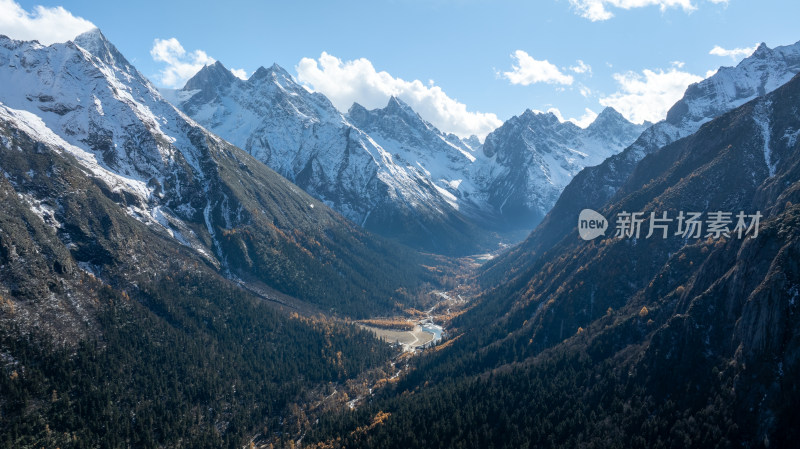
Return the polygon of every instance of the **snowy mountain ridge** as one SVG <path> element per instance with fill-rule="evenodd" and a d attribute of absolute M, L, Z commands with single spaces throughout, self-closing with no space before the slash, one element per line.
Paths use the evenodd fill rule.
<path fill-rule="evenodd" d="M 225 138 L 268 165 L 353 221 L 366 227 L 374 210 L 394 201 L 397 208 L 413 203 L 416 213 L 435 216 L 448 213 L 448 203 L 442 200 L 432 184 L 397 165 L 390 154 L 374 142 L 372 138 L 350 124 L 326 97 L 318 93 L 312 93 L 293 81 L 290 75 L 276 64 L 268 69 L 261 67 L 246 81 L 236 78 L 219 61 L 203 69 L 187 83 L 184 89 L 167 93 L 180 108 L 208 129 Z"/>
<path fill-rule="evenodd" d="M 247 161 L 248 156 L 207 131 L 164 99 L 155 87 L 131 65 L 96 28 L 78 36 L 73 41 L 44 46 L 35 41 L 16 41 L 0 35 L 0 86 L 14 86 L 0 91 L 0 118 L 74 157 L 92 177 L 102 180 L 117 197 L 129 215 L 192 248 L 218 267 L 226 267 L 226 256 L 217 231 L 248 222 L 251 217 L 243 204 L 236 204 L 219 177 L 228 166 L 246 167 L 253 162 Z M 287 183 L 287 191 L 297 197 L 292 200 L 308 205 L 309 201 L 302 192 Z"/>
<path fill-rule="evenodd" d="M 665 119 L 653 125 L 632 146 L 630 153 L 624 156 L 638 161 L 645 155 L 665 145 L 696 132 L 701 125 L 717 117 L 758 97 L 771 92 L 789 81 L 796 73 L 800 72 L 800 42 L 791 45 L 781 46 L 771 49 L 764 43 L 760 44 L 752 55 L 744 59 L 734 67 L 722 67 L 712 76 L 689 86 L 680 100 L 670 108 Z"/>
<path fill-rule="evenodd" d="M 419 116 L 411 107 L 396 97 L 391 97 L 384 108 L 369 110 L 356 103 L 344 115 L 322 94 L 309 92 L 280 67 L 260 68 L 246 82 L 237 78 L 219 62 L 202 69 L 180 90 L 162 92 L 179 108 L 208 129 L 239 146 L 348 218 L 368 229 L 390 236 L 399 232 L 394 222 L 417 223 L 419 232 L 433 239 L 450 238 L 452 228 L 465 229 L 476 225 L 488 229 L 532 228 L 555 201 L 558 194 L 572 176 L 585 166 L 595 164 L 631 143 L 643 128 L 629 123 L 615 111 L 603 112 L 596 123 L 584 130 L 571 123 L 561 123 L 556 119 L 552 126 L 573 140 L 549 151 L 552 161 L 546 162 L 531 156 L 522 161 L 531 166 L 530 182 L 514 179 L 516 167 L 508 166 L 488 152 L 475 136 L 466 140 L 442 132 Z M 497 197 L 515 195 L 526 198 L 525 207 L 535 207 L 536 213 L 519 217 Z M 518 151 L 534 152 L 538 139 L 559 139 L 564 136 L 539 135 L 533 132 Z M 543 176 L 545 181 L 532 181 Z"/>
<path fill-rule="evenodd" d="M 567 236 L 581 210 L 587 208 L 599 211 L 614 198 L 644 157 L 671 143 L 695 133 L 706 123 L 758 97 L 765 95 L 790 81 L 800 70 L 800 42 L 771 49 L 762 43 L 752 55 L 744 59 L 735 67 L 722 67 L 712 76 L 688 87 L 683 97 L 669 111 L 665 119 L 649 127 L 628 147 L 597 165 L 588 167 L 578 173 L 563 190 L 556 203 L 544 219 L 515 254 L 519 257 L 527 257 L 522 254 L 541 255 Z M 768 164 L 774 164 L 768 143 L 764 152 Z M 761 134 L 768 134 L 771 124 L 760 123 Z M 788 134 L 785 138 L 790 140 L 795 137 Z"/>
<path fill-rule="evenodd" d="M 597 165 L 607 158 L 619 152 L 636 139 L 646 126 L 630 123 L 610 106 L 602 111 L 591 125 L 584 129 L 570 122 L 562 122 L 552 113 L 541 113 L 528 110 L 520 116 L 513 117 L 487 136 L 483 146 L 483 154 L 493 159 L 493 164 L 484 166 L 480 177 L 483 181 L 488 203 L 500 211 L 501 215 L 511 222 L 539 222 L 555 203 L 564 188 L 576 174 L 586 167 Z"/>

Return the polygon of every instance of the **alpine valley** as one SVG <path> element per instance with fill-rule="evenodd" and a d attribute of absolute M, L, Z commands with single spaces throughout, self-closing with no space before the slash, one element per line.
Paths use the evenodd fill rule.
<path fill-rule="evenodd" d="M 159 89 L 137 70 L 97 28 L 66 42 L 47 45 L 0 36 L 0 446 L 12 448 L 515 448 L 528 447 L 735 448 L 791 448 L 800 437 L 800 262 L 800 43 L 772 49 L 763 44 L 749 57 L 690 86 L 660 123 L 633 124 L 609 106 L 585 128 L 530 109 L 506 121 L 483 140 L 441 132 L 397 96 L 375 110 L 355 103 L 345 112 L 297 81 L 281 66 L 261 67 L 244 81 L 219 62 L 203 66 L 181 89 Z M 695 239 L 673 233 L 660 238 L 606 234 L 588 242 L 578 237 L 577 218 L 586 207 L 612 220 L 633 211 L 677 217 L 680 211 L 745 213 L 754 220 L 741 237 L 732 227 L 716 238 L 704 232 Z"/>

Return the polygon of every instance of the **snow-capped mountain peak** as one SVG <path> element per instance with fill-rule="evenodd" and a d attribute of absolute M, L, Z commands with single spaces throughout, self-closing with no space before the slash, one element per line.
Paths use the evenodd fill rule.
<path fill-rule="evenodd" d="M 106 64 L 120 68 L 128 72 L 136 72 L 127 60 L 103 34 L 99 28 L 94 28 L 75 37 L 72 42 L 77 45 L 86 50 L 94 56 L 98 58 Z"/>
<path fill-rule="evenodd" d="M 409 233 L 409 238 L 418 242 L 424 238 L 426 248 L 434 249 L 452 238 L 461 239 L 457 232 L 439 230 L 448 221 L 463 221 L 453 207 L 454 199 L 449 192 L 440 191 L 435 181 L 430 178 L 426 169 L 410 159 L 403 159 L 395 149 L 383 147 L 376 136 L 368 134 L 337 110 L 323 94 L 310 92 L 295 81 L 287 71 L 276 64 L 268 68 L 260 67 L 247 81 L 235 80 L 226 68 L 223 76 L 212 77 L 205 73 L 199 73 L 182 89 L 169 95 L 176 106 L 207 128 L 242 148 L 354 222 L 384 234 Z M 409 106 L 397 99 L 392 99 L 387 107 L 386 119 L 411 124 L 411 128 L 428 129 L 433 127 L 423 121 Z M 350 108 L 354 115 L 371 113 L 357 104 Z M 436 136 L 438 142 L 454 151 L 451 144 Z M 202 70 L 213 74 L 210 66 Z"/>
<path fill-rule="evenodd" d="M 627 123 L 629 121 L 612 107 L 608 106 L 601 111 L 594 120 L 587 128 L 604 128 L 613 127 L 618 125 Z"/>
<path fill-rule="evenodd" d="M 766 58 L 770 56 L 771 52 L 771 51 L 765 42 L 761 42 L 751 56 L 751 57 L 762 58 Z"/>
<path fill-rule="evenodd" d="M 588 167 L 576 176 L 564 190 L 542 225 L 530 236 L 529 245 L 536 252 L 542 252 L 563 238 L 569 231 L 569 225 L 583 208 L 601 210 L 617 193 L 632 173 L 637 165 L 645 156 L 698 131 L 702 125 L 747 102 L 771 92 L 790 81 L 800 70 L 800 41 L 794 44 L 771 49 L 764 44 L 759 45 L 756 51 L 733 67 L 722 67 L 713 75 L 688 87 L 683 96 L 669 111 L 665 119 L 649 127 L 627 148 L 596 166 Z"/>
<path fill-rule="evenodd" d="M 75 157 L 90 176 L 103 181 L 131 216 L 193 248 L 218 266 L 225 266 L 225 255 L 216 238 L 216 227 L 229 228 L 246 217 L 222 188 L 221 167 L 241 167 L 246 155 L 203 129 L 165 100 L 159 93 L 116 49 L 98 29 L 77 36 L 74 42 L 60 43 L 45 47 L 35 42 L 14 41 L 0 36 L 0 86 L 15 86 L 0 91 L 4 117 L 25 129 L 34 130 L 37 138 L 50 142 Z M 212 245 L 197 239 L 204 232 Z"/>
<path fill-rule="evenodd" d="M 391 96 L 388 101 L 387 106 L 384 108 L 387 114 L 395 114 L 407 116 L 412 117 L 419 117 L 417 113 L 406 103 L 399 98 L 395 96 Z"/>
<path fill-rule="evenodd" d="M 291 75 L 280 66 L 278 64 L 274 64 L 268 68 L 261 66 L 252 74 L 248 80 L 249 83 L 258 83 L 264 80 L 272 80 L 283 79 L 292 80 Z"/>
<path fill-rule="evenodd" d="M 343 116 L 323 94 L 309 92 L 277 64 L 268 68 L 261 67 L 245 82 L 236 79 L 225 69 L 222 77 L 199 73 L 179 94 L 171 96 L 178 107 L 203 125 L 247 151 L 354 221 L 379 232 L 399 214 L 403 217 L 416 216 L 415 220 L 423 224 L 423 233 L 441 235 L 427 217 L 465 216 L 494 228 L 499 221 L 503 227 L 514 221 L 504 217 L 511 209 L 507 191 L 502 199 L 495 198 L 500 183 L 522 198 L 547 196 L 537 207 L 537 215 L 519 220 L 513 226 L 533 227 L 572 175 L 586 165 L 598 163 L 631 142 L 641 129 L 608 110 L 589 132 L 570 122 L 563 123 L 552 113 L 536 113 L 529 110 L 507 122 L 509 134 L 517 134 L 496 159 L 497 138 L 482 146 L 478 138 L 463 139 L 443 133 L 424 119 L 409 105 L 395 95 L 389 98 L 385 107 L 370 110 L 355 102 Z M 543 191 L 537 183 L 506 179 L 524 167 L 510 167 L 513 161 L 547 168 L 545 178 L 550 186 Z M 563 143 L 562 156 L 555 156 L 555 146 L 536 141 L 538 136 Z M 529 157 L 530 149 L 536 147 L 541 154 L 549 154 L 547 161 Z M 521 157 L 510 157 L 517 152 Z"/>
<path fill-rule="evenodd" d="M 562 190 L 579 171 L 586 167 L 598 164 L 608 157 L 622 150 L 640 135 L 645 126 L 631 123 L 611 108 L 606 108 L 589 127 L 583 129 L 571 122 L 561 122 L 553 112 L 535 112 L 529 109 L 519 116 L 512 117 L 499 128 L 488 135 L 483 145 L 483 153 L 498 164 L 485 178 L 488 182 L 488 201 L 502 213 L 510 223 L 520 222 L 537 223 L 555 203 Z"/>
<path fill-rule="evenodd" d="M 729 110 L 774 90 L 789 81 L 794 74 L 800 72 L 800 42 L 771 49 L 764 43 L 760 44 L 754 53 L 740 62 L 734 67 L 722 67 L 711 77 L 689 86 L 681 99 L 669 110 L 665 121 L 655 125 L 657 134 L 669 133 L 681 137 L 695 132 L 699 126 Z"/>
<path fill-rule="evenodd" d="M 215 90 L 221 87 L 234 83 L 238 80 L 219 60 L 214 63 L 205 66 L 186 83 L 185 90 L 207 90 L 205 89 Z"/>

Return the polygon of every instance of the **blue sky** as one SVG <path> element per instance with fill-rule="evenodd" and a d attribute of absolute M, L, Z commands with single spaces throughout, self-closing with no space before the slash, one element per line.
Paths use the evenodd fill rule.
<path fill-rule="evenodd" d="M 563 118 L 586 122 L 609 104 L 634 121 L 659 120 L 690 82 L 697 81 L 721 65 L 734 65 L 761 41 L 772 47 L 800 41 L 800 3 L 795 0 L 563 0 L 495 1 L 473 0 L 318 1 L 270 2 L 243 1 L 209 2 L 167 1 L 154 2 L 26 1 L 0 0 L 0 32 L 16 38 L 30 38 L 17 28 L 29 26 L 37 33 L 69 33 L 78 17 L 95 25 L 157 86 L 178 86 L 204 63 L 218 60 L 245 77 L 262 65 L 280 64 L 309 88 L 324 92 L 344 111 L 356 100 L 368 107 L 383 106 L 391 93 L 398 95 L 439 128 L 462 135 L 487 133 L 491 128 L 528 108 L 545 112 L 555 107 Z M 35 26 L 37 20 L 49 20 L 59 26 Z"/>

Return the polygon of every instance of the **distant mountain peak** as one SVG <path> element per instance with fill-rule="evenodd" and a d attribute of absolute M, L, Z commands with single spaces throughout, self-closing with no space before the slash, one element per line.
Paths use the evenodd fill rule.
<path fill-rule="evenodd" d="M 355 123 L 363 123 L 369 118 L 370 112 L 362 105 L 355 101 L 348 110 L 346 114 L 349 120 Z"/>
<path fill-rule="evenodd" d="M 104 35 L 98 27 L 80 34 L 72 40 L 74 44 L 82 48 L 105 63 L 111 65 L 115 65 L 128 71 L 132 70 L 132 66 L 108 39 Z"/>
<path fill-rule="evenodd" d="M 526 109 L 521 115 L 516 118 L 526 124 L 536 124 L 553 126 L 551 125 L 563 124 L 553 112 L 547 111 L 549 112 L 534 111 L 530 109 Z M 562 122 L 565 123 L 572 123 L 570 122 Z"/>
<path fill-rule="evenodd" d="M 282 67 L 276 63 L 275 63 L 268 68 L 262 66 L 258 68 L 248 80 L 251 83 L 260 81 L 265 79 L 276 78 L 280 77 L 292 80 L 292 76 Z"/>
<path fill-rule="evenodd" d="M 395 96 L 391 96 L 388 101 L 387 105 L 384 109 L 386 112 L 397 113 L 399 112 L 416 117 L 417 113 L 406 103 L 399 98 Z"/>
<path fill-rule="evenodd" d="M 357 102 L 354 102 L 349 109 L 347 113 L 348 115 L 355 112 L 355 113 L 359 113 L 363 111 L 367 111 L 367 110 L 364 106 Z"/>
<path fill-rule="evenodd" d="M 184 90 L 190 90 L 214 88 L 230 85 L 238 80 L 219 60 L 214 63 L 205 66 L 185 84 Z"/>
<path fill-rule="evenodd" d="M 760 58 L 771 54 L 772 50 L 768 47 L 766 43 L 762 42 L 763 43 L 760 43 L 755 51 L 751 56 L 756 56 L 754 57 Z"/>
<path fill-rule="evenodd" d="M 628 124 L 632 123 L 628 120 L 620 113 L 612 107 L 610 106 L 603 109 L 601 112 L 587 128 L 594 128 L 612 126 L 617 126 L 620 124 Z"/>
<path fill-rule="evenodd" d="M 263 66 L 260 66 L 251 76 L 248 80 L 250 82 L 254 82 L 265 78 L 269 76 L 270 72 L 270 71 Z"/>
<path fill-rule="evenodd" d="M 621 113 L 620 113 L 614 108 L 610 106 L 607 106 L 599 113 L 597 118 L 606 117 L 625 120 L 627 121 Z"/>
<path fill-rule="evenodd" d="M 291 76 L 289 74 L 283 67 L 276 63 L 274 63 L 270 66 L 269 70 L 276 73 L 282 74 L 287 76 Z"/>
<path fill-rule="evenodd" d="M 76 36 L 72 41 L 88 49 L 89 45 L 92 42 L 101 42 L 108 43 L 108 41 L 99 28 L 96 27 L 92 29 L 82 33 Z"/>

